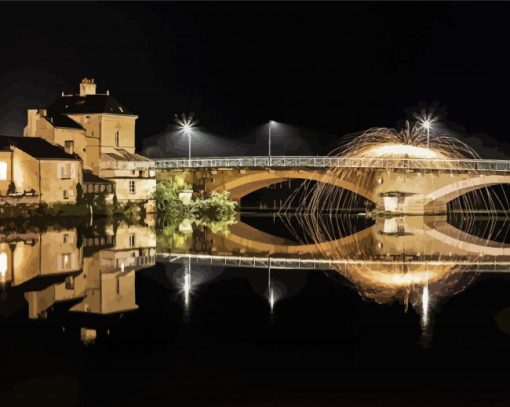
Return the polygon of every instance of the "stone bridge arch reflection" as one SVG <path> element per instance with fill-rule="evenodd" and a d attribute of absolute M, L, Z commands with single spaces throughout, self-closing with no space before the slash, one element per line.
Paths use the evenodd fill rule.
<path fill-rule="evenodd" d="M 190 245 L 173 254 L 176 258 L 180 255 L 193 257 L 193 261 L 213 262 L 218 261 L 217 265 L 222 265 L 243 266 L 242 259 L 246 259 L 245 267 L 267 268 L 269 263 L 274 269 L 276 262 L 257 262 L 261 259 L 300 259 L 289 266 L 306 268 L 307 260 L 318 259 L 334 280 L 347 281 L 363 298 L 382 304 L 401 302 L 405 311 L 411 307 L 420 315 L 425 339 L 429 336 L 433 311 L 442 301 L 465 290 L 485 271 L 506 271 L 510 263 L 510 244 L 497 242 L 488 238 L 479 237 L 468 227 L 462 230 L 449 223 L 446 216 L 402 216 L 404 217 L 377 218 L 372 225 L 340 238 L 328 241 L 311 242 L 304 239 L 299 243 L 273 235 L 242 222 L 232 225 L 228 234 L 220 235 L 205 230 L 190 237 Z M 192 244 L 194 240 L 208 241 L 207 245 Z M 229 259 L 236 259 L 236 264 L 228 263 Z M 199 246 L 207 250 L 193 250 Z"/>

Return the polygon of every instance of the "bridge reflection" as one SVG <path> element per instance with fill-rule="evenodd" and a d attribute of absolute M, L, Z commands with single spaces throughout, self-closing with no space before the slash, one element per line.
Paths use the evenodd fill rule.
<path fill-rule="evenodd" d="M 445 216 L 406 216 L 398 218 L 378 218 L 372 225 L 334 240 L 310 243 L 303 236 L 300 243 L 266 233 L 243 222 L 232 225 L 229 233 L 222 235 L 215 234 L 205 228 L 198 229 L 188 235 L 179 247 L 165 247 L 161 240 L 158 244 L 158 262 L 185 263 L 187 267 L 210 266 L 269 270 L 273 269 L 318 270 L 327 271 L 332 278 L 346 281 L 355 288 L 362 297 L 380 303 L 401 302 L 406 311 L 410 305 L 420 314 L 425 340 L 430 336 L 430 318 L 434 308 L 442 301 L 466 289 L 482 273 L 506 273 L 510 271 L 510 244 L 491 240 L 492 234 L 483 238 L 475 235 L 471 222 L 462 230 L 450 224 Z M 275 301 L 271 293 L 271 281 L 269 276 L 267 299 L 272 311 Z"/>
<path fill-rule="evenodd" d="M 187 224 L 168 235 L 163 231 L 156 231 L 154 218 L 147 218 L 145 224 L 135 225 L 119 224 L 106 226 L 97 230 L 86 228 L 48 228 L 44 230 L 0 231 L 0 284 L 2 300 L 0 310 L 3 315 L 13 314 L 26 307 L 29 319 L 46 318 L 57 307 L 65 307 L 67 315 L 84 316 L 120 315 L 137 309 L 135 272 L 153 266 L 158 262 L 174 265 L 172 271 L 179 271 L 170 282 L 181 291 L 188 314 L 193 292 L 199 285 L 217 277 L 224 268 L 247 268 L 267 272 L 267 286 L 265 293 L 271 312 L 282 297 L 285 281 L 276 282 L 270 271 L 281 269 L 322 271 L 335 280 L 346 282 L 357 290 L 362 297 L 381 303 L 400 301 L 406 310 L 411 305 L 421 314 L 424 331 L 428 332 L 430 314 L 440 301 L 465 289 L 484 273 L 507 273 L 510 269 L 510 244 L 493 240 L 494 234 L 489 232 L 479 236 L 473 232 L 473 225 L 468 222 L 466 227 L 455 227 L 444 217 L 404 217 L 371 220 L 349 217 L 333 221 L 339 231 L 332 240 L 312 243 L 304 232 L 296 240 L 291 233 L 283 237 L 258 229 L 243 221 L 230 226 L 228 232 L 213 233 L 208 227 Z M 90 322 L 80 326 L 82 339 L 86 343 L 96 340 L 96 328 Z"/>

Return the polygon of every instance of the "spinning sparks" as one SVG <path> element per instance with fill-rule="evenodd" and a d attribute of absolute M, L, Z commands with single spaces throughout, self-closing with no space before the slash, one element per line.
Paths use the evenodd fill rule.
<path fill-rule="evenodd" d="M 459 264 L 465 253 L 459 254 L 459 262 L 450 254 L 437 259 L 437 248 L 426 246 L 428 234 L 434 234 L 433 230 L 442 230 L 457 233 L 446 221 L 446 214 L 461 212 L 464 224 L 469 227 L 470 218 L 481 209 L 490 216 L 496 216 L 496 207 L 509 208 L 505 193 L 497 194 L 483 182 L 478 182 L 484 174 L 477 167 L 479 156 L 474 150 L 443 128 L 433 126 L 437 119 L 431 116 L 421 116 L 416 123 L 407 122 L 402 130 L 383 128 L 373 128 L 356 135 L 331 154 L 342 160 L 353 162 L 352 166 L 336 166 L 328 168 L 319 182 L 307 181 L 289 198 L 280 212 L 284 215 L 292 215 L 293 223 L 287 221 L 287 226 L 301 243 L 314 245 L 326 260 L 339 260 L 332 267 L 351 282 L 363 297 L 381 303 L 389 303 L 396 300 L 402 301 L 406 310 L 409 303 L 421 314 L 421 322 L 426 331 L 432 312 L 432 307 L 438 303 L 438 297 L 453 295 L 462 290 L 476 278 L 476 273 L 465 274 L 466 266 Z M 366 220 L 375 218 L 375 225 L 356 233 L 354 223 L 360 220 L 348 215 L 362 207 L 360 196 L 376 210 L 364 214 Z M 489 230 L 484 232 L 488 240 L 497 233 L 496 222 L 487 222 Z M 423 215 L 443 213 L 444 218 L 404 217 L 408 213 Z M 356 263 L 359 259 L 372 259 L 374 264 Z M 395 258 L 395 248 L 401 248 L 400 257 Z M 431 255 L 436 257 L 432 263 L 427 262 Z M 451 241 L 444 237 L 445 244 Z"/>

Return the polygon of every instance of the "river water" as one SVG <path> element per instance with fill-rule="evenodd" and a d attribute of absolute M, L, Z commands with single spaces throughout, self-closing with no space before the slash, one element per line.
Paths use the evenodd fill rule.
<path fill-rule="evenodd" d="M 510 245 L 509 220 L 501 218 L 466 218 L 459 214 L 446 217 L 371 218 L 356 216 L 325 219 L 323 227 L 335 226 L 331 239 L 316 245 L 300 227 L 299 219 L 271 214 L 242 214 L 237 222 L 219 231 L 186 222 L 161 231 L 153 217 L 138 225 L 79 222 L 65 226 L 5 224 L 0 228 L 0 400 L 3 405 L 120 405 L 159 404 L 162 398 L 175 405 L 379 405 L 384 402 L 398 405 L 510 405 Z"/>

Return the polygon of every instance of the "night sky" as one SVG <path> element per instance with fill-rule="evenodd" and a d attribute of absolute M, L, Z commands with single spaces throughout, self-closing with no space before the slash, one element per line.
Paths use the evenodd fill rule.
<path fill-rule="evenodd" d="M 27 107 L 39 107 L 51 102 L 62 92 L 75 92 L 82 77 L 94 77 L 101 92 L 108 90 L 128 108 L 139 115 L 137 144 L 140 149 L 155 134 L 163 134 L 176 113 L 195 111 L 203 131 L 231 139 L 262 137 L 255 130 L 270 119 L 297 126 L 298 135 L 287 140 L 287 145 L 277 149 L 284 137 L 275 140 L 275 153 L 326 152 L 345 134 L 376 126 L 399 126 L 419 106 L 436 103 L 446 123 L 468 139 L 486 158 L 501 158 L 510 153 L 509 138 L 506 123 L 510 90 L 509 23 L 510 4 L 496 3 L 287 3 L 85 3 L 80 4 L 38 3 L 3 4 L 0 19 L 0 133 L 21 134 Z"/>

